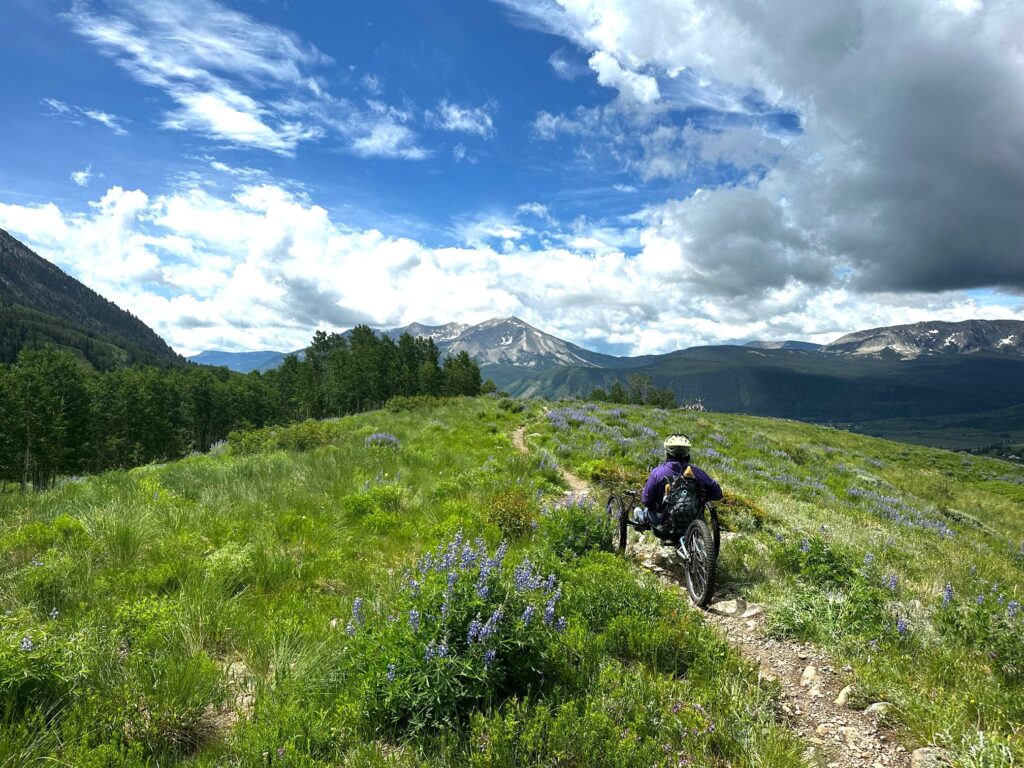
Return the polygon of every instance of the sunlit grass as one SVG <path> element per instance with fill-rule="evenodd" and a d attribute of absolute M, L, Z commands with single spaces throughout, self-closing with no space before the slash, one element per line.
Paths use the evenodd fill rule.
<path fill-rule="evenodd" d="M 1024 721 L 1024 617 L 1019 607 L 1024 591 L 1024 471 L 1012 464 L 879 440 L 792 422 L 719 414 L 671 412 L 579 404 L 551 411 L 530 425 L 534 445 L 551 451 L 561 463 L 605 486 L 638 486 L 660 455 L 658 435 L 680 430 L 694 439 L 694 461 L 720 479 L 728 496 L 721 508 L 725 525 L 744 534 L 722 546 L 720 582 L 767 606 L 768 629 L 779 636 L 818 643 L 854 669 L 853 677 L 862 700 L 886 700 L 895 704 L 886 717 L 907 732 L 910 744 L 935 742 L 948 745 L 963 764 L 1010 765 L 1004 753 L 1024 758 L 1020 721 Z"/>

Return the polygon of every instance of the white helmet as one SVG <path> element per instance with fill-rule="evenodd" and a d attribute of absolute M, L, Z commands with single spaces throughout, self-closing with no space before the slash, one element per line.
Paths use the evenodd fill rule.
<path fill-rule="evenodd" d="M 679 434 L 672 434 L 667 437 L 664 442 L 664 446 L 666 450 L 677 448 L 689 448 L 691 444 L 690 440 L 685 435 Z"/>

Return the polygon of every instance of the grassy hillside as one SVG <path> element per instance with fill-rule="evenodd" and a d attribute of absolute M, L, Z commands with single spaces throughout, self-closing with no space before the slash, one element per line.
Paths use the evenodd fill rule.
<path fill-rule="evenodd" d="M 1024 755 L 1016 724 L 1024 718 L 1024 637 L 1016 603 L 1022 590 L 1024 474 L 1004 463 L 900 445 L 801 424 L 746 417 L 611 408 L 543 410 L 542 405 L 481 397 L 235 435 L 222 453 L 72 482 L 46 494 L 0 497 L 0 766 L 40 765 L 52 759 L 74 766 L 675 765 L 798 766 L 805 747 L 772 716 L 777 684 L 762 680 L 681 597 L 627 560 L 606 552 L 611 535 L 599 509 L 563 498 L 558 463 L 604 483 L 639 482 L 655 455 L 659 432 L 680 428 L 695 435 L 705 464 L 731 492 L 723 517 L 741 535 L 722 544 L 722 580 L 766 605 L 772 632 L 824 645 L 853 670 L 859 698 L 892 700 L 890 716 L 908 745 L 943 742 L 967 765 L 1000 765 L 1000 754 Z M 515 452 L 509 435 L 524 423 L 530 454 Z"/>

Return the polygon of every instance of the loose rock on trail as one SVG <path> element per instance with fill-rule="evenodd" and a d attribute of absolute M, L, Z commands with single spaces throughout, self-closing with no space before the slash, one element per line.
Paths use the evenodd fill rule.
<path fill-rule="evenodd" d="M 806 756 L 809 763 L 824 768 L 903 768 L 913 765 L 911 757 L 882 723 L 887 705 L 880 701 L 862 711 L 850 707 L 852 672 L 849 668 L 837 668 L 823 652 L 812 645 L 774 639 L 764 634 L 764 614 L 761 607 L 731 593 L 726 584 L 716 594 L 705 615 L 706 620 L 718 628 L 733 647 L 758 666 L 760 679 L 778 682 L 781 691 L 776 716 L 808 744 Z M 665 563 L 662 555 L 668 551 L 648 534 L 632 536 L 626 553 L 666 583 L 686 593 L 682 575 Z M 593 495 L 591 486 L 562 467 L 561 474 L 575 495 Z M 527 453 L 525 426 L 521 426 L 512 433 L 512 444 L 521 453 Z M 925 750 L 916 750 L 915 757 Z"/>

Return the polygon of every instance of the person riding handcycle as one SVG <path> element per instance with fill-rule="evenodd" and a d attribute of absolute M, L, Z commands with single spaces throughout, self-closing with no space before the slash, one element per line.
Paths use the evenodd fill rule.
<path fill-rule="evenodd" d="M 703 502 L 721 500 L 724 496 L 718 483 L 703 470 L 691 463 L 691 442 L 685 435 L 673 434 L 668 436 L 664 442 L 665 454 L 665 462 L 652 469 L 641 494 L 642 507 L 635 507 L 629 521 L 638 527 L 656 529 L 665 523 L 664 517 L 672 511 L 666 507 L 673 499 L 672 484 L 681 480 L 692 480 Z"/>
<path fill-rule="evenodd" d="M 709 603 L 713 594 L 719 542 L 718 514 L 709 503 L 723 499 L 722 490 L 718 483 L 704 471 L 690 462 L 690 440 L 682 434 L 671 434 L 664 442 L 666 461 L 652 470 L 640 495 L 643 504 L 628 512 L 627 499 L 636 500 L 637 491 L 610 495 L 606 509 L 608 513 L 619 521 L 618 548 L 625 553 L 627 527 L 651 531 L 658 540 L 674 549 L 674 556 L 684 568 L 688 590 L 694 602 L 702 607 Z"/>

